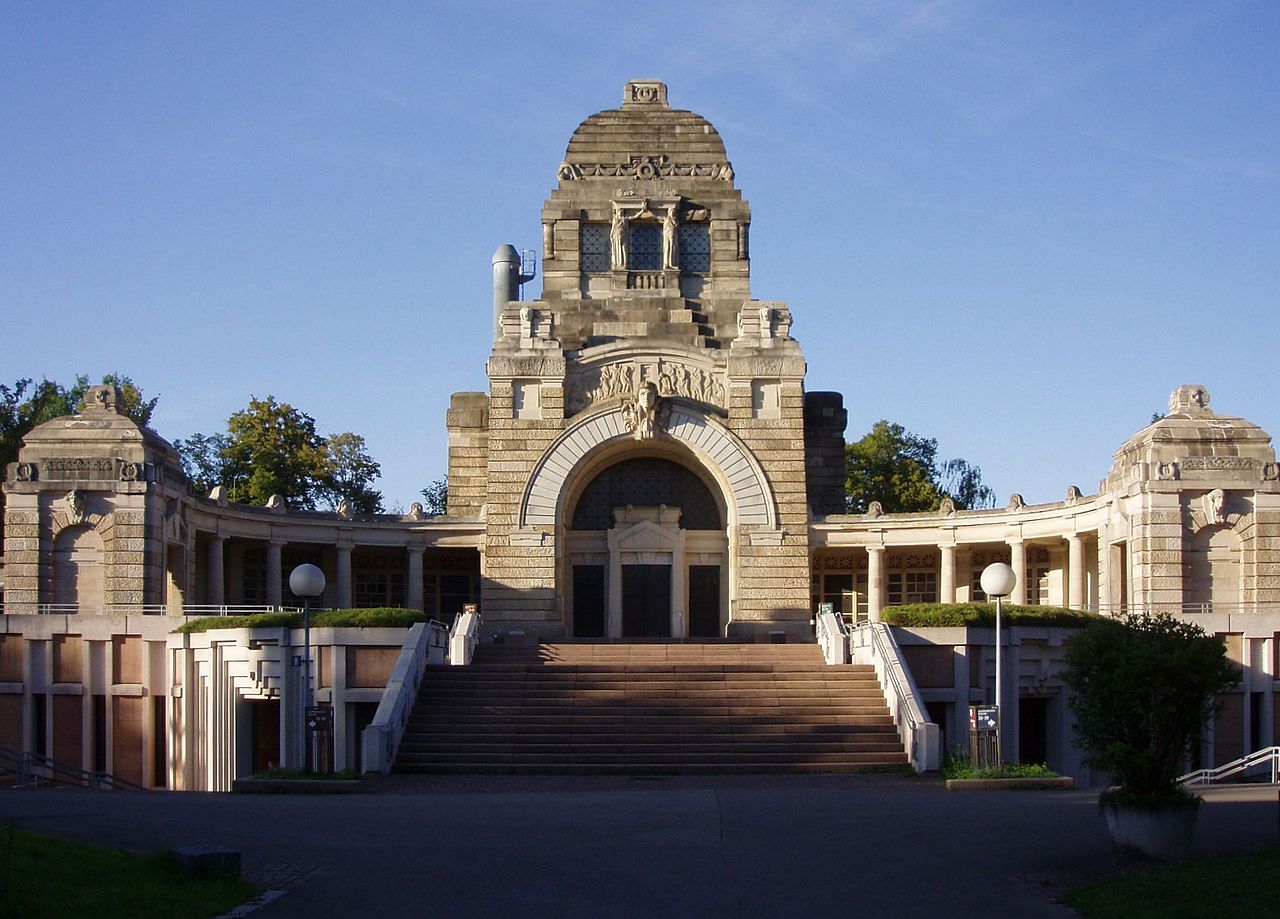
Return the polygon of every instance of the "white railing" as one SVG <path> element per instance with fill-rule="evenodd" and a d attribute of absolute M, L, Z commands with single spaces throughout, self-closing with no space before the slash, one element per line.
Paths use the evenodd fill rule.
<path fill-rule="evenodd" d="M 190 604 L 179 607 L 171 607 L 161 604 L 102 604 L 86 605 L 45 603 L 31 604 L 18 602 L 0 605 L 0 615 L 48 615 L 71 616 L 81 615 L 104 616 L 180 616 L 193 617 L 247 615 L 280 611 L 280 607 L 267 604 L 245 605 L 208 605 Z"/>
<path fill-rule="evenodd" d="M 411 627 L 378 706 L 373 721 L 361 734 L 363 772 L 389 773 L 416 701 L 426 665 L 444 664 L 448 629 L 439 622 L 416 623 Z"/>
<path fill-rule="evenodd" d="M 1206 768 L 1193 771 L 1180 777 L 1178 783 L 1184 785 L 1193 785 L 1210 784 L 1232 776 L 1241 774 L 1260 767 L 1269 765 L 1271 772 L 1270 784 L 1280 784 L 1280 745 L 1260 749 L 1238 759 L 1215 768 Z"/>
<path fill-rule="evenodd" d="M 472 661 L 479 638 L 481 624 L 481 617 L 478 611 L 469 610 L 457 615 L 449 635 L 449 657 L 448 662 L 452 665 L 469 665 Z"/>
<path fill-rule="evenodd" d="M 1280 606 L 1272 604 L 1208 602 L 1196 603 L 1160 602 L 1133 604 L 1090 605 L 1084 608 L 1111 617 L 1130 614 L 1141 615 L 1149 615 L 1159 613 L 1168 613 L 1180 615 L 1241 614 L 1271 614 L 1280 613 Z"/>
<path fill-rule="evenodd" d="M 889 627 L 881 622 L 867 622 L 859 625 L 851 637 L 854 663 L 873 665 L 898 732 L 907 750 L 911 766 L 918 772 L 935 771 L 941 767 L 941 734 L 938 725 L 929 722 L 921 702 L 921 694 L 903 660 L 901 651 Z"/>
<path fill-rule="evenodd" d="M 820 610 L 814 621 L 817 640 L 825 662 L 829 665 L 847 664 L 850 660 L 849 639 L 849 630 L 842 615 L 831 611 Z"/>

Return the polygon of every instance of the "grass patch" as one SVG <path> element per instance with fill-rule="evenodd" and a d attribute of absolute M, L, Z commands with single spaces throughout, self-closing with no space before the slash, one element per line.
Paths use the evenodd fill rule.
<path fill-rule="evenodd" d="M 998 779 L 1021 778 L 1059 778 L 1058 774 L 1043 764 L 1004 763 L 1002 768 L 975 768 L 968 758 L 948 755 L 944 763 L 942 772 L 945 779 Z"/>
<path fill-rule="evenodd" d="M 1280 915 L 1280 907 L 1276 900 L 1276 878 L 1280 876 L 1280 843 L 1252 853 L 1193 860 L 1138 873 L 1127 874 L 1076 888 L 1069 892 L 1063 901 L 1087 919 L 1142 919 L 1153 916 L 1169 919 L 1239 919 L 1243 917 L 1274 917 Z"/>
<path fill-rule="evenodd" d="M 311 624 L 312 628 L 335 627 L 372 628 L 377 627 L 409 627 L 416 623 L 428 621 L 430 617 L 422 611 L 398 608 L 371 608 L 316 611 L 311 614 Z M 192 619 L 175 629 L 175 633 L 197 633 L 220 629 L 251 628 L 301 628 L 303 624 L 303 612 L 269 612 L 242 616 L 211 616 Z"/>
<path fill-rule="evenodd" d="M 921 603 L 885 607 L 881 619 L 891 626 L 912 627 L 995 627 L 995 603 L 961 603 L 955 604 Z M 1026 626 L 1081 628 L 1100 618 L 1097 613 L 1050 606 L 1019 606 L 1003 604 L 1002 623 L 1005 627 Z"/>
<path fill-rule="evenodd" d="M 171 852 L 142 855 L 36 834 L 11 825 L 0 826 L 0 919 L 71 919 L 88 916 L 97 919 L 127 919 L 215 917 L 256 895 L 260 890 L 242 879 L 215 879 L 188 877 Z"/>

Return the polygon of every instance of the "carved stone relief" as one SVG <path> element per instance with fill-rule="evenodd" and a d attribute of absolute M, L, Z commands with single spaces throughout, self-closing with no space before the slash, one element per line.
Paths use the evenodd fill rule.
<path fill-rule="evenodd" d="M 660 397 L 681 397 L 723 408 L 726 404 L 725 388 L 718 374 L 677 361 L 659 358 L 646 361 L 619 362 L 586 369 L 573 375 L 567 384 L 566 393 L 567 412 L 572 414 L 593 404 L 602 403 L 618 397 L 632 398 L 645 383 L 652 383 Z"/>
<path fill-rule="evenodd" d="M 661 178 L 706 178 L 732 183 L 735 173 L 729 163 L 673 163 L 666 154 L 651 155 L 632 154 L 623 162 L 574 163 L 562 162 L 557 172 L 557 178 L 562 181 L 575 181 L 587 178 L 628 178 L 640 180 L 649 180 Z"/>
<path fill-rule="evenodd" d="M 1210 491 L 1203 497 L 1203 510 L 1207 522 L 1212 525 L 1222 524 L 1226 522 L 1226 492 L 1221 488 Z"/>
<path fill-rule="evenodd" d="M 659 432 L 666 429 L 671 410 L 670 403 L 660 398 L 655 384 L 649 381 L 641 384 L 635 396 L 624 400 L 622 407 L 623 418 L 634 439 L 639 440 L 653 440 Z"/>

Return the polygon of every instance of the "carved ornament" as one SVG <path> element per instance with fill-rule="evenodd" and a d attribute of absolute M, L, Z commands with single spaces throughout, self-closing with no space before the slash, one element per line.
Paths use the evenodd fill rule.
<path fill-rule="evenodd" d="M 655 438 L 660 431 L 666 431 L 671 410 L 671 404 L 659 396 L 655 383 L 647 382 L 642 383 L 634 396 L 625 400 L 622 405 L 622 414 L 628 429 L 635 440 L 650 440 Z"/>
<path fill-rule="evenodd" d="M 16 480 L 22 482 L 36 481 L 37 477 L 37 466 L 32 463 L 23 462 L 16 465 Z"/>
<path fill-rule="evenodd" d="M 1223 489 L 1214 489 L 1203 496 L 1203 511 L 1207 522 L 1211 525 L 1225 524 L 1226 520 L 1226 511 L 1227 495 Z"/>
<path fill-rule="evenodd" d="M 576 163 L 562 162 L 557 173 L 557 178 L 562 181 L 575 181 L 587 178 L 626 178 L 640 180 L 649 180 L 661 178 L 706 178 L 732 183 L 734 176 L 733 168 L 728 162 L 692 163 L 673 163 L 666 154 L 632 154 L 623 162 Z"/>
<path fill-rule="evenodd" d="M 69 524 L 76 525 L 83 523 L 84 521 L 85 504 L 83 495 L 78 490 L 72 489 L 67 496 L 67 515 Z"/>
<path fill-rule="evenodd" d="M 1025 508 L 1026 506 L 1023 496 L 1019 493 L 1013 493 L 1010 498 L 1007 508 L 1008 511 L 1016 511 Z"/>
<path fill-rule="evenodd" d="M 1181 460 L 1182 470 L 1215 471 L 1230 471 L 1249 470 L 1254 468 L 1254 460 L 1244 457 L 1216 456 L 1209 456 L 1205 457 L 1189 457 Z"/>
<path fill-rule="evenodd" d="M 572 376 L 566 388 L 566 405 L 569 415 L 594 404 L 603 403 L 616 398 L 633 398 L 641 386 L 652 382 L 659 397 L 680 397 L 722 408 L 726 405 L 725 388 L 718 374 L 677 361 L 658 358 L 647 361 L 634 361 L 614 363 L 586 369 Z"/>
<path fill-rule="evenodd" d="M 114 459 L 105 458 L 52 457 L 41 461 L 41 478 L 48 480 L 112 480 L 116 475 Z"/>
<path fill-rule="evenodd" d="M 488 362 L 487 368 L 489 377 L 554 377 L 563 376 L 565 369 L 565 360 L 561 357 L 523 356 L 494 356 Z"/>

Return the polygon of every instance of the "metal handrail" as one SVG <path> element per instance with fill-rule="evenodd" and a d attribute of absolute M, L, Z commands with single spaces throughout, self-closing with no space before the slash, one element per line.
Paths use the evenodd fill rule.
<path fill-rule="evenodd" d="M 1268 763 L 1271 767 L 1271 784 L 1280 784 L 1280 746 L 1272 746 L 1257 750 L 1245 756 L 1217 767 L 1195 770 L 1182 776 L 1177 780 L 1179 785 L 1211 784 L 1229 776 L 1237 774 Z"/>
<path fill-rule="evenodd" d="M 104 772 L 89 771 L 57 761 L 40 753 L 31 751 L 18 751 L 11 747 L 0 745 L 0 767 L 6 768 L 17 776 L 20 782 L 25 779 L 31 780 L 26 784 L 34 784 L 42 778 L 57 782 L 60 777 L 74 784 L 103 789 L 146 791 L 145 787 Z M 41 770 L 48 774 L 40 775 Z"/>
<path fill-rule="evenodd" d="M 189 617 L 249 615 L 281 611 L 284 607 L 268 604 L 191 604 L 175 607 L 159 604 L 97 604 L 91 605 L 44 603 L 30 604 L 20 603 L 0 604 L 0 615 L 51 615 L 74 616 L 83 615 L 106 616 L 180 616 Z"/>
<path fill-rule="evenodd" d="M 928 719 L 923 707 L 920 694 L 904 664 L 901 651 L 888 626 L 881 622 L 867 622 L 857 627 L 853 643 L 860 649 L 864 649 L 862 662 L 866 662 L 865 654 L 870 653 L 870 662 L 875 668 L 878 680 L 901 740 L 907 745 L 911 765 L 919 772 L 930 771 L 941 767 L 941 733 L 939 727 Z"/>

